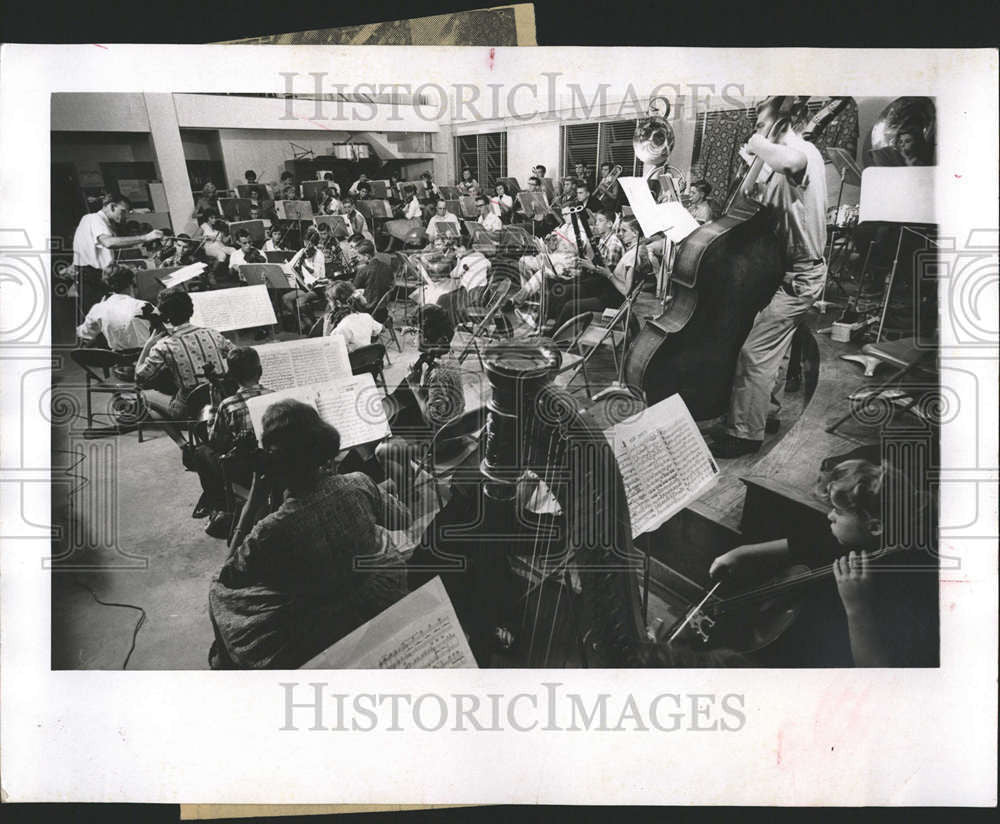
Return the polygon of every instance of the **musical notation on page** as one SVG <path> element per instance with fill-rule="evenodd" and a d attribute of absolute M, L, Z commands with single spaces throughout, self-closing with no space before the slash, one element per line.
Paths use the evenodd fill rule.
<path fill-rule="evenodd" d="M 256 285 L 217 290 L 191 293 L 194 311 L 191 321 L 192 325 L 208 327 L 220 332 L 274 325 L 277 320 L 265 285 Z"/>
<path fill-rule="evenodd" d="M 266 344 L 254 347 L 260 357 L 262 369 L 261 384 L 273 390 L 282 390 L 294 387 L 321 383 L 352 375 L 346 342 L 342 336 L 335 335 L 325 337 Z"/>
<path fill-rule="evenodd" d="M 447 593 L 439 577 L 435 577 L 336 643 L 303 666 L 307 669 L 345 669 L 477 668 L 477 664 Z"/>
<path fill-rule="evenodd" d="M 626 491 L 633 534 L 638 535 L 654 530 L 696 499 L 717 480 L 719 469 L 681 396 L 675 394 L 610 429 L 605 433 L 614 450 Z"/>
<path fill-rule="evenodd" d="M 281 400 L 292 399 L 313 407 L 322 419 L 337 429 L 340 435 L 342 449 L 380 440 L 391 434 L 382 401 L 382 396 L 369 373 L 304 386 L 292 387 L 248 399 L 247 406 L 252 426 L 257 437 L 261 438 L 264 413 L 269 406 Z"/>

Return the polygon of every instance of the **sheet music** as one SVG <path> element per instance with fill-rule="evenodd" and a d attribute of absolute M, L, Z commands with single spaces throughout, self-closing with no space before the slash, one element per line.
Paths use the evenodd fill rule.
<path fill-rule="evenodd" d="M 351 375 L 351 367 L 346 342 L 342 336 L 328 336 L 321 338 L 314 338 L 254 346 L 261 360 L 262 372 L 261 384 L 271 389 L 278 390 L 326 382 Z"/>
<path fill-rule="evenodd" d="M 203 273 L 207 265 L 204 263 L 195 263 L 180 268 L 170 274 L 158 279 L 165 289 L 172 288 L 196 277 Z"/>
<path fill-rule="evenodd" d="M 698 223 L 682 204 L 676 202 L 656 203 L 646 180 L 640 177 L 619 177 L 618 181 L 626 195 L 630 206 L 644 233 L 648 237 L 663 231 L 674 243 L 679 242 L 698 228 Z"/>
<path fill-rule="evenodd" d="M 195 309 L 190 322 L 196 326 L 204 326 L 221 332 L 273 325 L 278 323 L 268 293 L 267 288 L 264 284 L 203 292 L 197 292 L 190 294 Z"/>
<path fill-rule="evenodd" d="M 370 374 L 352 376 L 351 381 L 340 381 L 323 385 L 334 389 L 329 391 L 325 388 L 315 394 L 315 405 L 321 418 L 337 428 L 341 437 L 341 446 L 345 449 L 354 446 L 379 440 L 391 434 L 379 393 Z"/>
<path fill-rule="evenodd" d="M 439 577 L 435 577 L 339 641 L 304 665 L 304 669 L 478 668 L 447 593 Z"/>
<path fill-rule="evenodd" d="M 323 420 L 335 427 L 340 434 L 342 450 L 361 444 L 380 440 L 391 434 L 379 392 L 370 373 L 320 383 L 288 388 L 246 400 L 252 426 L 259 440 L 261 436 L 263 416 L 269 406 L 281 400 L 292 399 L 313 407 Z"/>
<path fill-rule="evenodd" d="M 698 497 L 716 481 L 719 470 L 681 396 L 675 394 L 612 428 L 606 434 L 615 452 L 628 499 L 633 535 L 639 535 L 657 528 Z"/>

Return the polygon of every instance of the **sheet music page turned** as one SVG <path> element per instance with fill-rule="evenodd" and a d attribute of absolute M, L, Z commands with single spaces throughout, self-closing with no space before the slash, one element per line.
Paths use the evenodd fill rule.
<path fill-rule="evenodd" d="M 719 469 L 680 395 L 675 394 L 612 428 L 605 433 L 614 450 L 627 494 L 633 535 L 639 535 L 656 529 L 697 498 L 716 481 Z"/>
<path fill-rule="evenodd" d="M 439 577 L 435 577 L 336 643 L 304 665 L 305 669 L 477 668 L 477 664 L 447 593 Z"/>
<path fill-rule="evenodd" d="M 208 327 L 220 332 L 274 325 L 278 322 L 265 285 L 258 285 L 191 293 L 194 311 L 191 321 L 192 325 Z"/>
<path fill-rule="evenodd" d="M 293 399 L 314 407 L 322 419 L 336 428 L 340 434 L 342 449 L 380 440 L 391 433 L 382 403 L 382 397 L 370 374 L 351 376 L 321 383 L 289 388 L 248 399 L 247 406 L 254 431 L 260 440 L 264 413 L 270 405 L 280 400 Z"/>
<path fill-rule="evenodd" d="M 185 266 L 159 279 L 164 289 L 169 289 L 194 278 L 202 274 L 207 267 L 205 263 L 200 262 Z"/>
<path fill-rule="evenodd" d="M 325 337 L 266 344 L 254 347 L 260 358 L 262 369 L 261 384 L 273 390 L 282 390 L 294 387 L 321 383 L 352 375 L 351 367 L 345 339 L 341 336 L 335 335 Z"/>

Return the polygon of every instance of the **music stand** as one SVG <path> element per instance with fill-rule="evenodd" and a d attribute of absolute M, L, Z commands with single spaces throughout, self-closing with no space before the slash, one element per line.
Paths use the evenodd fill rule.
<path fill-rule="evenodd" d="M 379 200 L 388 200 L 390 189 L 390 184 L 388 180 L 369 180 L 368 182 L 371 190 L 372 198 Z"/>
<path fill-rule="evenodd" d="M 344 215 L 317 215 L 312 218 L 313 224 L 316 225 L 325 224 L 329 226 L 332 233 L 339 226 L 347 233 L 344 237 L 348 237 L 353 233 Z"/>
<path fill-rule="evenodd" d="M 268 263 L 273 263 L 278 264 L 287 263 L 294 257 L 295 253 L 294 251 L 265 251 L 264 255 Z"/>
<path fill-rule="evenodd" d="M 539 204 L 545 212 L 549 211 L 549 205 L 548 200 L 544 192 L 534 192 L 527 191 L 517 193 L 516 198 L 521 207 L 523 213 L 529 216 L 533 216 L 535 204 Z"/>
<path fill-rule="evenodd" d="M 475 202 L 475 198 L 470 196 L 462 196 L 458 198 L 460 212 L 459 217 L 466 219 L 475 219 L 478 214 Z"/>
<path fill-rule="evenodd" d="M 510 177 L 505 177 L 503 178 L 497 178 L 496 183 L 504 184 L 507 195 L 514 197 L 522 190 L 516 178 Z"/>
<path fill-rule="evenodd" d="M 219 198 L 218 202 L 223 215 L 227 221 L 250 220 L 250 208 L 251 200 L 242 198 Z"/>
<path fill-rule="evenodd" d="M 300 188 L 302 200 L 310 202 L 312 204 L 317 204 L 320 196 L 325 193 L 328 189 L 327 181 L 323 180 L 315 181 L 304 181 Z"/>
<path fill-rule="evenodd" d="M 311 220 L 313 216 L 312 204 L 308 201 L 302 200 L 279 200 L 275 202 L 275 208 L 279 219 L 286 220 L 304 221 Z"/>
<path fill-rule="evenodd" d="M 237 267 L 240 276 L 249 286 L 262 285 L 274 290 L 286 291 L 292 287 L 290 279 L 285 270 L 280 264 L 272 263 L 264 264 L 244 264 Z"/>
<path fill-rule="evenodd" d="M 929 228 L 937 224 L 934 208 L 934 185 L 935 167 L 867 167 L 861 175 L 859 225 L 869 222 L 896 224 L 900 230 L 892 266 L 885 284 L 879 323 L 875 343 L 881 340 L 900 254 L 904 232 L 909 232 L 937 244 L 915 227 Z M 872 367 L 873 355 L 841 355 L 842 359 L 860 363 L 868 370 Z M 859 284 L 859 295 L 863 284 L 865 274 L 863 270 Z"/>
<path fill-rule="evenodd" d="M 831 304 L 825 300 L 826 291 L 829 279 L 834 246 L 838 232 L 838 227 L 836 223 L 842 200 L 845 185 L 859 186 L 861 182 L 861 172 L 853 158 L 847 151 L 839 147 L 826 147 L 825 152 L 831 163 L 838 173 L 839 179 L 839 187 L 835 210 L 834 224 L 830 233 L 827 255 L 827 276 L 824 280 L 823 290 L 820 299 L 816 301 L 815 306 L 822 315 Z"/>
<path fill-rule="evenodd" d="M 263 220 L 257 219 L 253 220 L 238 221 L 230 223 L 229 229 L 232 236 L 235 236 L 239 229 L 244 229 L 248 231 L 254 244 L 259 248 L 264 244 L 266 237 L 266 233 Z"/>
<path fill-rule="evenodd" d="M 367 208 L 370 214 L 365 216 L 379 219 L 391 219 L 393 216 L 391 204 L 386 199 L 372 199 L 368 200 L 358 201 L 356 205 L 360 208 L 363 206 Z"/>

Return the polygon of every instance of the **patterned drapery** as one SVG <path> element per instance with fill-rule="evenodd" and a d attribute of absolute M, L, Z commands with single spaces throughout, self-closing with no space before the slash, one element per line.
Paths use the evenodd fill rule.
<path fill-rule="evenodd" d="M 726 201 L 729 193 L 746 171 L 746 165 L 739 154 L 739 149 L 752 133 L 756 117 L 753 107 L 709 112 L 698 116 L 691 168 L 691 180 L 705 179 L 712 185 L 711 199 L 719 211 Z M 859 136 L 858 105 L 852 98 L 847 105 L 813 140 L 822 153 L 826 146 L 841 147 L 856 157 Z M 815 115 L 828 100 L 821 98 L 808 104 L 808 117 Z"/>

